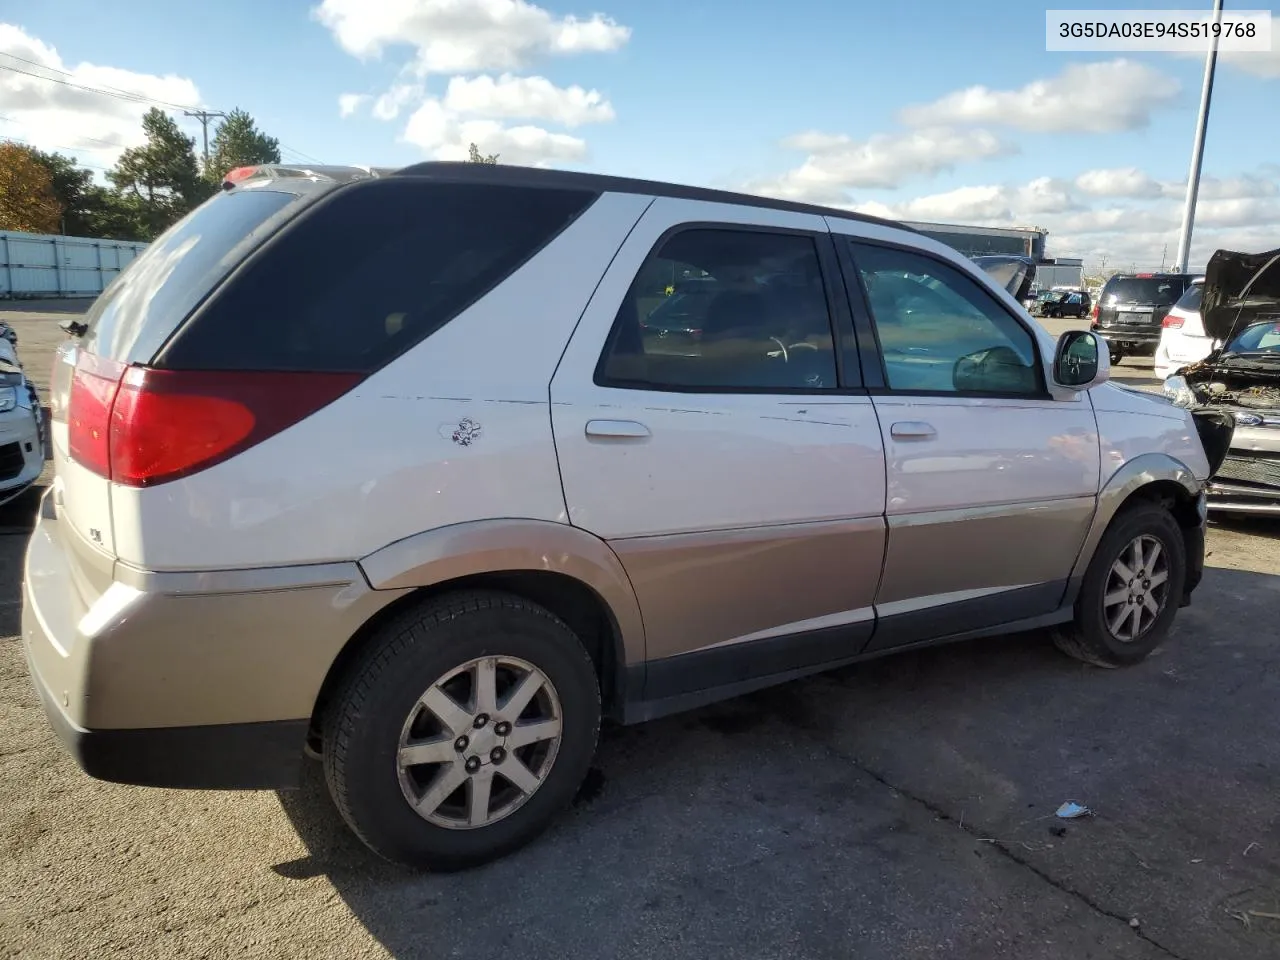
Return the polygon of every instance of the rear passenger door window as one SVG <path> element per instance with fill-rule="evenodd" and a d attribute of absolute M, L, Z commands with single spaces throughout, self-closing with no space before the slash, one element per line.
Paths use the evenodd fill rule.
<path fill-rule="evenodd" d="M 810 235 L 723 228 L 692 228 L 679 231 L 659 243 L 642 266 L 620 308 L 594 377 L 597 385 L 670 391 L 783 392 L 831 389 L 837 385 L 837 365 L 832 323 L 817 249 Z"/>
<path fill-rule="evenodd" d="M 1045 393 L 1033 335 L 974 280 L 943 261 L 918 253 L 896 248 L 854 243 L 851 248 L 859 279 L 866 296 L 878 338 L 888 388 L 913 393 L 952 393 L 1005 396 L 1037 396 Z"/>

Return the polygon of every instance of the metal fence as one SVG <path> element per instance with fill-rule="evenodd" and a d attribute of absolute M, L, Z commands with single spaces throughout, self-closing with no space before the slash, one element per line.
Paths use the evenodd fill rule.
<path fill-rule="evenodd" d="M 100 293 L 123 268 L 144 250 L 147 243 L 0 231 L 0 298 L 93 297 Z"/>

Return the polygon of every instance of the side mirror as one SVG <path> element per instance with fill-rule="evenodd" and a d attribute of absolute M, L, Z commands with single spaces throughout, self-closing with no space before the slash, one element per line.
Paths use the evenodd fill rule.
<path fill-rule="evenodd" d="M 1109 349 L 1099 336 L 1089 331 L 1074 330 L 1063 333 L 1058 340 L 1053 365 L 1053 378 L 1056 385 L 1074 391 L 1084 391 L 1109 379 L 1110 371 Z"/>

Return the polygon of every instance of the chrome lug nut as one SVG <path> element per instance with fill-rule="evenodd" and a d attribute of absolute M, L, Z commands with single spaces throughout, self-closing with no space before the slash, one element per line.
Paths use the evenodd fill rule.
<path fill-rule="evenodd" d="M 494 764 L 498 764 L 502 763 L 506 755 L 506 751 L 501 747 L 494 747 L 490 753 L 490 759 Z"/>
<path fill-rule="evenodd" d="M 454 745 L 455 750 L 460 753 L 465 751 L 469 745 L 469 738 L 465 736 L 460 736 L 455 740 Z"/>
<path fill-rule="evenodd" d="M 489 718 L 487 714 L 481 713 L 476 716 L 473 721 L 473 727 L 477 729 L 481 729 L 489 722 Z"/>
<path fill-rule="evenodd" d="M 479 770 L 482 764 L 480 758 L 477 756 L 468 757 L 465 763 L 465 769 L 469 774 L 473 774 Z"/>
<path fill-rule="evenodd" d="M 495 726 L 494 730 L 496 735 L 502 737 L 507 737 L 511 732 L 512 727 L 510 723 L 506 721 L 500 721 Z"/>

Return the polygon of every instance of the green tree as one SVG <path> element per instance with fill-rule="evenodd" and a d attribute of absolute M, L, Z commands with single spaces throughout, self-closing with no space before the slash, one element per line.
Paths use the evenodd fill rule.
<path fill-rule="evenodd" d="M 246 111 L 236 108 L 219 125 L 212 142 L 209 162 L 204 172 L 207 180 L 216 185 L 232 169 L 237 167 L 281 162 L 278 140 L 259 131 L 252 117 Z"/>
<path fill-rule="evenodd" d="M 140 215 L 139 226 L 144 239 L 152 239 L 210 195 L 213 190 L 200 176 L 195 153 L 195 140 L 181 132 L 174 120 L 158 108 L 151 108 L 143 118 L 143 128 L 147 139 L 144 145 L 124 151 L 108 178 L 120 194 L 133 198 Z"/>
<path fill-rule="evenodd" d="M 77 165 L 76 159 L 59 153 L 32 150 L 33 158 L 49 172 L 53 192 L 62 209 L 62 233 L 73 236 L 93 236 L 91 224 L 93 207 L 101 200 L 102 188 L 94 185 L 92 172 Z"/>
<path fill-rule="evenodd" d="M 62 208 L 53 189 L 52 179 L 47 169 L 36 157 L 32 149 L 19 143 L 0 143 L 0 230 L 40 233 L 59 233 L 61 224 Z"/>
<path fill-rule="evenodd" d="M 483 155 L 475 143 L 469 144 L 469 161 L 478 163 L 497 164 L 499 156 L 498 154 Z"/>

